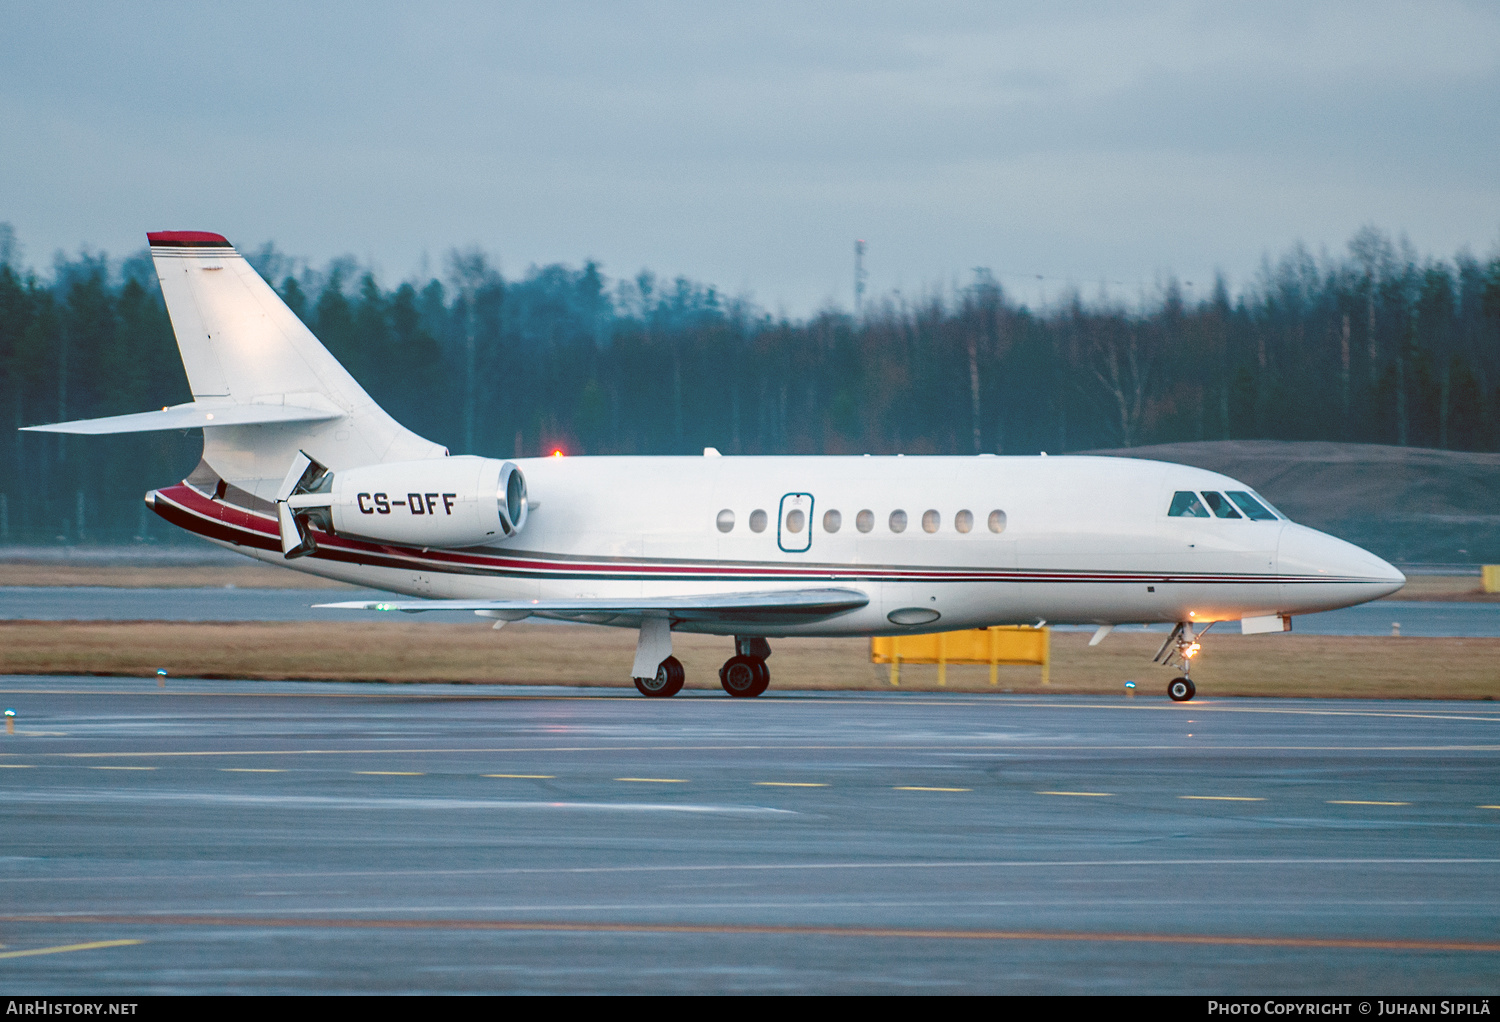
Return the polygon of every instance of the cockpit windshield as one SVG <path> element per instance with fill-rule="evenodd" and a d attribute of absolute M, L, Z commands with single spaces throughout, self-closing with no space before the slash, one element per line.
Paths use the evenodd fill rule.
<path fill-rule="evenodd" d="M 1172 517 L 1185 517 L 1208 518 L 1210 514 L 1201 501 L 1196 493 L 1192 491 L 1177 491 L 1174 496 L 1168 514 Z"/>
<path fill-rule="evenodd" d="M 1242 516 L 1222 493 L 1212 491 L 1203 491 L 1203 497 L 1216 517 L 1240 519 Z"/>
<path fill-rule="evenodd" d="M 1252 520 L 1274 520 L 1279 516 L 1255 496 L 1246 491 L 1228 491 L 1228 496 Z"/>

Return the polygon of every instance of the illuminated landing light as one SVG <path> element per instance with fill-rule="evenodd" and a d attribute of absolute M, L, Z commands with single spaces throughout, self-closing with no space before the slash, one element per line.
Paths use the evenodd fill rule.
<path fill-rule="evenodd" d="M 560 458 L 564 456 L 564 452 L 560 449 L 554 449 L 551 453 L 551 457 Z"/>
<path fill-rule="evenodd" d="M 1201 644 L 1197 642 L 1193 642 L 1182 654 L 1185 659 L 1190 659 L 1196 655 L 1201 649 Z"/>

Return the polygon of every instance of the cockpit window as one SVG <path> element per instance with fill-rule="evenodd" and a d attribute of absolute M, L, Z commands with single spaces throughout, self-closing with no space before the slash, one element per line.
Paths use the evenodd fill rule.
<path fill-rule="evenodd" d="M 1209 507 L 1217 518 L 1241 518 L 1242 516 L 1226 498 L 1221 493 L 1213 491 L 1204 491 L 1203 496 Z"/>
<path fill-rule="evenodd" d="M 1278 516 L 1253 495 L 1245 491 L 1228 491 L 1229 498 L 1252 520 L 1275 520 Z"/>
<path fill-rule="evenodd" d="M 1205 518 L 1210 517 L 1209 511 L 1204 507 L 1197 494 L 1191 491 L 1176 491 L 1167 515 L 1174 517 L 1192 517 Z"/>

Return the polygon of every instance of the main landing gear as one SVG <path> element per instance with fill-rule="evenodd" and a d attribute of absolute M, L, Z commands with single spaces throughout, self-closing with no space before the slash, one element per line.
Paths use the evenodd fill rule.
<path fill-rule="evenodd" d="M 652 678 L 635 677 L 633 680 L 636 687 L 643 696 L 664 698 L 676 695 L 683 687 L 685 674 L 682 664 L 673 656 L 669 656 L 658 665 L 656 675 Z"/>
<path fill-rule="evenodd" d="M 670 621 L 665 618 L 645 618 L 641 624 L 632 676 L 636 688 L 644 697 L 667 698 L 675 695 L 684 687 L 685 673 L 681 662 L 672 655 Z M 770 646 L 763 637 L 735 636 L 736 654 L 725 662 L 719 673 L 722 687 L 731 697 L 755 698 L 767 690 L 770 680 L 770 673 L 765 661 L 771 654 Z"/>
<path fill-rule="evenodd" d="M 764 638 L 735 636 L 737 654 L 725 662 L 719 672 L 722 687 L 730 696 L 745 698 L 757 697 L 769 687 L 770 673 L 765 661 L 771 653 L 769 645 Z"/>
<path fill-rule="evenodd" d="M 637 689 L 643 696 L 663 698 L 674 696 L 682 689 L 685 675 L 682 665 L 672 654 L 671 623 L 666 617 L 649 617 L 643 619 L 640 627 L 636 656 L 631 675 Z"/>
<path fill-rule="evenodd" d="M 1184 702 L 1191 700 L 1196 695 L 1196 688 L 1189 676 L 1191 661 L 1201 648 L 1200 638 L 1212 627 L 1212 622 L 1195 635 L 1192 622 L 1179 622 L 1158 651 L 1154 661 L 1169 667 L 1180 667 L 1182 675 L 1172 680 L 1168 686 L 1168 695 L 1173 701 Z"/>

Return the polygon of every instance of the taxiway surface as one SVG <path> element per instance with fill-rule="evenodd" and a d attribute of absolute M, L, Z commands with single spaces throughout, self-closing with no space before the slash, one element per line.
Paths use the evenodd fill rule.
<path fill-rule="evenodd" d="M 775 694 L 748 702 L 693 692 L 665 702 L 595 690 L 315 684 L 0 677 L 0 700 L 18 710 L 16 734 L 0 736 L 0 972 L 10 993 L 349 992 L 829 992 L 1494 993 L 1500 970 L 1500 710 L 1487 703 L 1200 700 L 896 694 Z"/>

